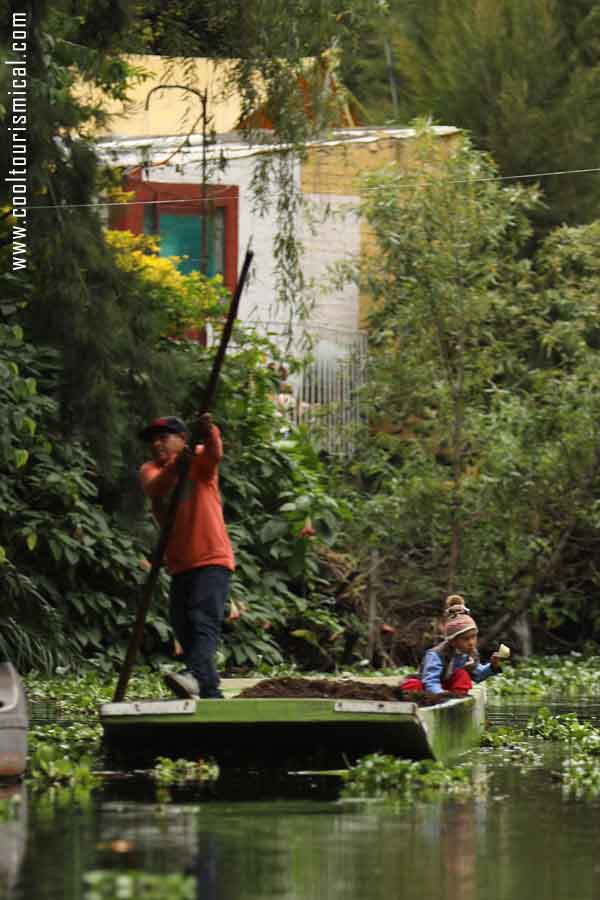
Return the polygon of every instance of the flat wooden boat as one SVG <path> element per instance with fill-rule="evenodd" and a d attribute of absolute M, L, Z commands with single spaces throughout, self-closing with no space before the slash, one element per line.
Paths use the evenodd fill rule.
<path fill-rule="evenodd" d="M 27 758 L 27 745 L 28 717 L 27 702 L 21 678 L 12 663 L 0 663 L 0 778 L 4 779 L 19 777 L 25 772 Z"/>
<path fill-rule="evenodd" d="M 108 757 L 117 764 L 148 765 L 157 756 L 194 759 L 211 756 L 222 766 L 293 767 L 338 767 L 369 753 L 380 752 L 413 759 L 430 758 L 447 761 L 476 745 L 484 725 L 485 707 L 485 687 L 479 684 L 466 699 L 452 699 L 435 706 L 421 707 L 411 702 L 388 702 L 368 700 L 231 698 L 222 700 L 145 700 L 103 704 L 100 714 Z"/>

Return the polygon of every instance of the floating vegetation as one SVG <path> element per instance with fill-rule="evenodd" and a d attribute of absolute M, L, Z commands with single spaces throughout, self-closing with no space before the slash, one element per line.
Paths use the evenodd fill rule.
<path fill-rule="evenodd" d="M 490 729 L 481 736 L 480 746 L 485 749 L 493 749 L 500 752 L 512 763 L 519 766 L 522 771 L 543 765 L 542 755 L 531 744 L 531 739 L 525 730 L 508 727 Z"/>
<path fill-rule="evenodd" d="M 139 900 L 166 900 L 195 900 L 197 887 L 196 878 L 178 873 L 170 874 L 152 874 L 135 870 L 122 871 L 114 870 L 96 870 L 85 874 L 84 879 L 86 888 L 84 900 Z"/>
<path fill-rule="evenodd" d="M 156 798 L 159 808 L 159 814 L 164 815 L 166 806 L 171 802 L 171 788 L 178 786 L 204 786 L 214 783 L 219 777 L 220 771 L 216 762 L 210 759 L 199 759 L 195 761 L 184 759 L 172 759 L 165 757 L 157 757 L 156 764 L 149 774 L 154 779 L 156 786 Z"/>
<path fill-rule="evenodd" d="M 47 805 L 61 806 L 73 801 L 83 806 L 89 802 L 91 792 L 98 786 L 100 779 L 93 771 L 98 767 L 102 731 L 99 723 L 82 722 L 66 726 L 57 724 L 33 727 L 30 731 L 28 765 L 26 780 L 38 794 L 45 790 Z"/>
<path fill-rule="evenodd" d="M 61 753 L 61 751 L 49 744 L 40 745 L 30 759 L 28 774 L 28 780 L 35 788 L 56 786 L 85 788 L 91 790 L 97 785 L 98 781 L 92 770 L 93 763 L 91 759 L 83 757 L 77 760 L 70 759 Z"/>
<path fill-rule="evenodd" d="M 439 762 L 429 760 L 413 761 L 376 753 L 366 756 L 344 774 L 344 785 L 341 796 L 345 798 L 384 798 L 412 802 L 418 799 L 436 799 L 443 795 L 469 794 L 473 789 L 469 769 L 464 766 L 448 767 Z"/>
<path fill-rule="evenodd" d="M 578 719 L 577 715 L 573 713 L 554 715 L 546 708 L 541 708 L 533 719 L 526 725 L 527 734 L 550 741 L 557 741 L 569 745 L 573 745 L 590 752 L 598 752 L 600 748 L 600 731 L 588 722 L 583 722 Z"/>
<path fill-rule="evenodd" d="M 22 798 L 18 792 L 8 797 L 0 798 L 0 824 L 5 824 L 13 821 L 17 819 L 21 808 Z"/>
<path fill-rule="evenodd" d="M 485 732 L 481 740 L 481 746 L 503 751 L 510 755 L 511 762 L 518 762 L 525 768 L 542 764 L 542 757 L 531 744 L 532 740 L 553 742 L 562 754 L 560 781 L 566 794 L 571 794 L 579 798 L 596 796 L 600 794 L 600 730 L 589 723 L 580 721 L 574 713 L 553 715 L 543 707 L 524 729 L 508 728 L 496 728 Z"/>
<path fill-rule="evenodd" d="M 200 759 L 193 761 L 182 759 L 172 759 L 164 757 L 157 757 L 156 765 L 149 773 L 159 786 L 163 786 L 205 783 L 217 781 L 220 773 L 218 765 L 212 760 Z"/>
<path fill-rule="evenodd" d="M 58 670 L 54 676 L 49 677 L 33 672 L 24 678 L 29 701 L 32 705 L 47 712 L 48 724 L 34 725 L 30 728 L 28 740 L 29 760 L 27 779 L 38 791 L 44 788 L 61 789 L 77 789 L 78 798 L 82 798 L 99 784 L 94 772 L 99 766 L 101 759 L 102 728 L 98 715 L 100 705 L 111 700 L 114 687 L 95 667 L 71 674 L 68 670 Z M 131 679 L 130 691 L 137 696 L 161 696 L 166 692 L 159 673 L 142 667 Z"/>
<path fill-rule="evenodd" d="M 505 668 L 504 672 L 486 682 L 491 695 L 506 697 L 525 696 L 532 698 L 555 697 L 591 696 L 600 693 L 600 657 L 587 657 L 580 653 L 572 653 L 566 656 L 555 656 L 535 657 L 517 662 L 514 666 Z"/>
<path fill-rule="evenodd" d="M 597 796 L 600 792 L 600 730 L 587 722 L 581 722 L 573 713 L 554 717 L 546 710 L 541 710 L 528 727 L 531 732 L 545 739 L 559 742 L 566 745 L 567 750 L 561 766 L 561 781 L 565 792 L 580 798 Z"/>
<path fill-rule="evenodd" d="M 481 748 L 502 749 L 510 748 L 522 742 L 525 737 L 525 730 L 512 727 L 496 727 L 486 730 L 481 736 L 480 741 Z"/>
<path fill-rule="evenodd" d="M 68 725 L 53 724 L 32 727 L 29 733 L 28 744 L 30 756 L 34 755 L 38 748 L 45 746 L 50 746 L 58 750 L 67 758 L 73 760 L 86 756 L 96 758 L 99 754 L 102 735 L 102 729 L 99 722 L 82 722 Z"/>
<path fill-rule="evenodd" d="M 90 664 L 88 668 L 73 673 L 66 669 L 57 669 L 55 675 L 49 677 L 35 672 L 23 677 L 29 701 L 34 704 L 48 704 L 63 719 L 87 721 L 90 713 L 97 717 L 99 706 L 103 703 L 111 701 L 116 683 L 116 674 L 113 680 L 107 680 L 106 675 Z M 129 695 L 139 697 L 147 696 L 155 698 L 171 696 L 162 681 L 162 672 L 140 666 L 132 675 L 129 686 Z"/>
<path fill-rule="evenodd" d="M 600 795 L 600 760 L 595 756 L 584 753 L 574 752 L 563 761 L 561 773 L 563 787 L 566 793 L 574 795 L 577 799 L 588 797 L 592 798 Z"/>

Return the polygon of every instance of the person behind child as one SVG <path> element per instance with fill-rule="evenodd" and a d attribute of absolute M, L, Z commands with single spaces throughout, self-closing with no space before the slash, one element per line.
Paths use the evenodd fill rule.
<path fill-rule="evenodd" d="M 473 682 L 478 683 L 501 671 L 500 658 L 493 653 L 488 664 L 481 664 L 477 650 L 478 630 L 476 623 L 466 610 L 463 598 L 458 595 L 452 595 L 447 602 L 447 616 L 444 628 L 444 640 L 425 653 L 419 676 L 410 676 L 399 687 L 404 691 L 423 691 L 433 694 L 448 692 L 456 694 L 466 695 L 473 686 Z"/>

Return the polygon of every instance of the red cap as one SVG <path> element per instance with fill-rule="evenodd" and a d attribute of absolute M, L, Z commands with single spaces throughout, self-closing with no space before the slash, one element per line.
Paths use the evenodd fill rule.
<path fill-rule="evenodd" d="M 151 441 L 156 434 L 163 433 L 186 434 L 187 429 L 183 421 L 175 417 L 161 417 L 154 420 L 147 426 L 139 432 L 140 439 L 147 441 Z"/>

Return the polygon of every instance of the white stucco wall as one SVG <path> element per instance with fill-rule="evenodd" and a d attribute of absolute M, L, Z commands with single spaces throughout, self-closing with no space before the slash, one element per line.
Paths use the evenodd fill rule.
<path fill-rule="evenodd" d="M 301 237 L 304 249 L 303 267 L 305 278 L 314 282 L 316 300 L 311 319 L 312 323 L 334 329 L 354 330 L 358 327 L 359 293 L 357 285 L 348 282 L 342 289 L 332 290 L 329 268 L 340 261 L 349 261 L 357 258 L 360 252 L 360 235 L 359 218 L 355 211 L 359 201 L 358 197 L 347 196 L 335 197 L 330 194 L 306 194 L 306 198 L 316 217 L 312 229 L 306 221 L 301 228 Z"/>
<path fill-rule="evenodd" d="M 247 157 L 243 159 L 231 161 L 222 177 L 223 183 L 239 186 L 239 267 L 241 267 L 249 240 L 254 254 L 252 277 L 251 282 L 244 293 L 240 307 L 240 317 L 242 321 L 287 321 L 285 310 L 278 309 L 275 284 L 275 264 L 273 254 L 273 246 L 277 231 L 273 196 L 271 210 L 263 217 L 254 209 L 255 201 L 251 188 L 252 175 L 257 161 L 256 157 Z M 299 166 L 296 164 L 294 175 L 296 186 L 299 178 Z"/>
<path fill-rule="evenodd" d="M 311 228 L 303 216 L 296 223 L 298 237 L 304 248 L 302 264 L 305 281 L 316 284 L 316 303 L 310 321 L 313 325 L 324 324 L 331 328 L 356 329 L 358 322 L 358 288 L 348 284 L 342 292 L 332 293 L 319 286 L 326 277 L 328 266 L 343 258 L 347 259 L 358 254 L 360 249 L 360 235 L 358 217 L 349 210 L 357 205 L 357 198 L 313 194 L 306 197 L 310 205 L 310 217 L 316 220 Z M 229 162 L 226 172 L 220 177 L 223 184 L 239 186 L 239 265 L 241 266 L 250 237 L 254 254 L 253 277 L 241 303 L 240 318 L 244 321 L 277 322 L 288 323 L 289 311 L 278 304 L 273 246 L 277 231 L 276 216 L 276 197 L 272 196 L 270 209 L 264 217 L 255 210 L 255 200 L 250 187 L 256 156 Z M 299 183 L 300 165 L 296 163 L 294 175 L 297 187 Z M 332 213 L 325 218 L 327 208 Z"/>

